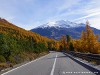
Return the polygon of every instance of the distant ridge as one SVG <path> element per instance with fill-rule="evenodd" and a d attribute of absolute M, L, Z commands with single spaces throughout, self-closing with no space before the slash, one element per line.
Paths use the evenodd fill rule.
<path fill-rule="evenodd" d="M 40 26 L 30 30 L 37 33 L 39 33 L 41 35 L 51 38 L 57 39 L 61 39 L 59 38 L 63 35 L 70 35 L 75 39 L 80 38 L 81 32 L 86 29 L 85 28 L 86 25 L 82 23 L 80 23 L 80 24 L 68 21 L 62 20 L 54 22 L 49 22 Z M 95 28 L 91 27 L 94 31 L 95 34 L 99 34 L 100 36 L 100 30 L 99 30 Z"/>

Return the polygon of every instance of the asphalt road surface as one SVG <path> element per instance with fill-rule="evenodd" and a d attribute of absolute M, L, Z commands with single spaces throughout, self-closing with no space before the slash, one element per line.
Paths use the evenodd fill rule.
<path fill-rule="evenodd" d="M 0 75 L 95 75 L 94 73 L 82 66 L 71 59 L 67 56 L 60 52 L 52 52 L 47 55 L 35 60 L 35 61 L 30 62 L 26 64 L 11 70 L 3 74 Z"/>

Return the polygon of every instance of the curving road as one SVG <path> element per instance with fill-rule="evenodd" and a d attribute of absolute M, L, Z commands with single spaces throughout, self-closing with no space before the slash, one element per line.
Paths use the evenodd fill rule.
<path fill-rule="evenodd" d="M 89 70 L 77 63 L 71 59 L 67 56 L 60 52 L 52 52 L 50 53 L 49 54 L 45 56 L 35 60 L 35 61 L 30 62 L 26 64 L 11 70 L 3 74 L 0 75 L 96 75 Z"/>

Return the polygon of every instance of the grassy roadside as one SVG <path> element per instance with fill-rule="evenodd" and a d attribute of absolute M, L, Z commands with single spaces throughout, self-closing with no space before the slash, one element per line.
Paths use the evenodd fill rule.
<path fill-rule="evenodd" d="M 0 63 L 0 74 L 1 74 L 7 71 L 17 67 L 29 62 L 34 60 L 38 58 L 48 54 L 50 52 L 42 52 L 38 54 L 32 53 L 23 53 L 21 61 L 18 63 L 11 63 L 13 66 L 13 68 L 8 64 L 6 63 Z"/>

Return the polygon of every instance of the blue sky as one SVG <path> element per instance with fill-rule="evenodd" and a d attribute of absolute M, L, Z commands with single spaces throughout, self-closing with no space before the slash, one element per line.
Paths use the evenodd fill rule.
<path fill-rule="evenodd" d="M 92 26 L 96 28 L 100 29 L 100 0 L 0 0 L 0 17 L 3 18 L 4 18 L 16 25 L 23 28 L 28 30 L 36 27 L 45 23 L 59 20 L 68 20 L 74 22 L 78 22 L 78 23 L 82 22 L 85 23 L 87 19 L 88 21 L 89 19 L 91 26 Z"/>

